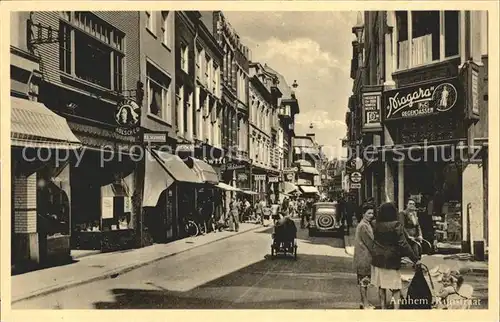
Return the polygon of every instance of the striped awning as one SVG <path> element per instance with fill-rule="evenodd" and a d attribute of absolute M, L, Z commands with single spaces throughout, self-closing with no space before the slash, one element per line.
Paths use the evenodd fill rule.
<path fill-rule="evenodd" d="M 218 189 L 219 188 L 223 190 L 230 191 L 237 191 L 241 192 L 242 190 L 238 188 L 232 186 L 224 183 L 223 182 L 219 182 L 219 183 L 215 185 Z"/>
<path fill-rule="evenodd" d="M 319 171 L 316 168 L 307 166 L 303 166 L 300 168 L 300 172 L 316 175 L 319 175 Z"/>
<path fill-rule="evenodd" d="M 39 148 L 62 149 L 77 149 L 82 146 L 81 142 L 73 133 L 67 123 L 65 118 L 60 116 L 53 112 L 41 103 L 15 97 L 11 97 L 11 142 L 12 146 Z"/>
<path fill-rule="evenodd" d="M 298 187 L 292 183 L 288 182 L 284 182 L 283 185 L 283 191 L 285 194 L 289 194 L 293 192 L 298 191 Z"/>
<path fill-rule="evenodd" d="M 206 183 L 216 184 L 219 183 L 219 177 L 217 173 L 213 167 L 207 163 L 201 160 L 195 158 L 189 157 L 187 162 L 188 166 L 194 170 L 194 171 L 198 176 L 200 180 Z"/>
<path fill-rule="evenodd" d="M 314 186 L 299 186 L 300 190 L 304 193 L 314 193 L 319 194 L 319 190 Z"/>

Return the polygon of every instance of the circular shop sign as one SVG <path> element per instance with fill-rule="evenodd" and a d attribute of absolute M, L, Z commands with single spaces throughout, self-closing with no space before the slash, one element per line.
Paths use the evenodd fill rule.
<path fill-rule="evenodd" d="M 140 115 L 141 111 L 139 105 L 134 101 L 129 99 L 125 99 L 120 101 L 116 107 L 115 118 L 117 124 L 123 127 L 132 127 L 138 125 L 140 119 Z"/>
<path fill-rule="evenodd" d="M 436 107 L 437 111 L 443 112 L 447 111 L 454 107 L 457 100 L 458 95 L 455 86 L 449 83 L 444 83 L 437 86 L 434 90 L 432 96 L 432 100 Z"/>
<path fill-rule="evenodd" d="M 362 177 L 361 173 L 357 172 L 353 172 L 352 174 L 351 172 L 350 178 L 352 182 L 357 183 L 361 182 L 362 178 Z"/>

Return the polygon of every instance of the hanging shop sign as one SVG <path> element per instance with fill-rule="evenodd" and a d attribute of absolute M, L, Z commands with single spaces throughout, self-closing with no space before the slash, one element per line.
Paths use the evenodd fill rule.
<path fill-rule="evenodd" d="M 242 169 L 246 167 L 244 164 L 233 163 L 229 162 L 230 163 L 226 163 L 221 166 L 221 170 L 226 171 L 230 171 L 235 170 Z"/>
<path fill-rule="evenodd" d="M 465 91 L 466 99 L 466 118 L 475 121 L 479 120 L 479 113 L 480 115 L 479 106 L 479 66 L 472 61 L 466 63 L 462 72 L 462 77 Z"/>
<path fill-rule="evenodd" d="M 361 188 L 361 184 L 359 183 L 351 183 L 349 187 L 351 189 L 359 189 Z"/>
<path fill-rule="evenodd" d="M 268 178 L 268 182 L 271 183 L 275 183 L 279 182 L 279 177 L 277 176 L 269 176 Z"/>
<path fill-rule="evenodd" d="M 360 183 L 362 179 L 362 176 L 360 172 L 354 172 L 350 174 L 350 181 L 353 183 Z"/>
<path fill-rule="evenodd" d="M 117 133 L 128 136 L 137 134 L 140 130 L 140 123 L 141 109 L 139 105 L 133 100 L 129 99 L 123 99 L 116 104 L 116 109 L 114 117 L 118 127 L 115 129 Z"/>
<path fill-rule="evenodd" d="M 165 143 L 167 140 L 167 133 L 143 133 L 143 139 L 145 143 Z"/>
<path fill-rule="evenodd" d="M 382 96 L 383 88 L 380 86 L 365 86 L 361 88 L 362 102 L 362 119 L 363 123 L 362 130 L 364 132 L 375 132 L 382 131 Z"/>
<path fill-rule="evenodd" d="M 265 181 L 266 179 L 266 175 L 264 175 L 266 174 L 262 175 L 258 174 L 260 175 L 254 175 L 254 180 L 257 181 Z"/>
<path fill-rule="evenodd" d="M 462 97 L 461 85 L 458 78 L 454 78 L 442 80 L 416 86 L 406 87 L 384 92 L 384 108 L 385 120 L 404 119 L 433 115 L 451 111 L 458 103 Z"/>

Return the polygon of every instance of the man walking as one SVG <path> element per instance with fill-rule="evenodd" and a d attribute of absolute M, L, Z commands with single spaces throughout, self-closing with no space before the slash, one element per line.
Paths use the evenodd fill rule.
<path fill-rule="evenodd" d="M 231 217 L 234 227 L 234 231 L 237 232 L 239 231 L 239 204 L 234 196 L 231 201 L 230 208 L 230 213 Z"/>

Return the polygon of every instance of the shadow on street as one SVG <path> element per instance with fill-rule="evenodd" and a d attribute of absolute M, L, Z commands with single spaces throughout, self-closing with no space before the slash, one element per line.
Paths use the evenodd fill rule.
<path fill-rule="evenodd" d="M 346 287 L 356 288 L 356 282 L 355 275 L 351 272 L 352 262 L 350 258 L 318 255 L 299 254 L 297 262 L 290 258 L 268 258 L 186 292 L 171 291 L 155 285 L 159 290 L 128 289 L 118 288 L 110 290 L 114 297 L 114 302 L 98 302 L 93 304 L 96 309 L 185 309 L 189 308 L 198 309 L 267 309 L 316 308 L 330 308 L 334 302 L 340 304 L 346 297 Z"/>

